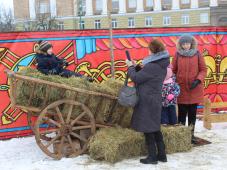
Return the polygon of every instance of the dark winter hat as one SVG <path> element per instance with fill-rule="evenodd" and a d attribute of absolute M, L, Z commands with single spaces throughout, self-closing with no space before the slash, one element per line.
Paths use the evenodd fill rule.
<path fill-rule="evenodd" d="M 194 40 L 194 37 L 190 35 L 184 35 L 182 36 L 181 36 L 179 40 L 179 44 L 181 45 L 185 43 L 189 43 L 192 44 Z"/>
<path fill-rule="evenodd" d="M 38 42 L 39 46 L 39 50 L 45 52 L 49 51 L 47 50 L 50 49 L 52 46 L 53 48 L 52 44 L 47 41 L 40 41 Z"/>

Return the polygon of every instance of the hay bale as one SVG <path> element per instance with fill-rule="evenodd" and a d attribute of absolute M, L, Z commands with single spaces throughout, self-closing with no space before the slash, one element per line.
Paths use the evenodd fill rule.
<path fill-rule="evenodd" d="M 180 152 L 184 152 L 188 151 L 192 148 L 191 139 L 191 127 L 183 126 L 162 126 L 161 129 L 164 139 L 164 141 L 166 149 L 166 153 L 170 154 L 173 153 Z"/>
<path fill-rule="evenodd" d="M 129 129 L 115 128 L 105 128 L 100 130 L 93 136 L 89 142 L 89 153 L 91 157 L 92 158 L 96 160 L 104 160 L 111 163 L 114 163 L 123 159 L 141 155 L 145 152 L 144 148 L 145 148 L 144 138 L 142 134 Z"/>
<path fill-rule="evenodd" d="M 145 155 L 147 151 L 145 143 L 145 139 L 143 134 L 134 131 L 129 129 L 123 128 L 116 128 L 100 129 L 92 138 L 89 142 L 89 151 L 91 158 L 98 160 L 104 160 L 108 162 L 114 163 L 123 159 L 130 158 L 136 156 Z M 192 148 L 191 141 L 191 128 L 184 126 L 168 126 L 160 128 L 163 134 L 166 149 L 166 153 L 171 154 L 169 153 L 184 152 L 188 151 Z"/>

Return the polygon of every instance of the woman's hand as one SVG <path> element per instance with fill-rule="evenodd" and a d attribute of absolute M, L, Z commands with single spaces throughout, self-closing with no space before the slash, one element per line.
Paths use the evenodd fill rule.
<path fill-rule="evenodd" d="M 134 65 L 133 62 L 134 61 L 129 61 L 127 58 L 126 61 L 125 61 L 127 66 L 129 67 Z"/>

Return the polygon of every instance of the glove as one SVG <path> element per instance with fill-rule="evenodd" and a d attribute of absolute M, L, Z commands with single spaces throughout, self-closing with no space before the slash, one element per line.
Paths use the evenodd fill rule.
<path fill-rule="evenodd" d="M 50 74 L 57 74 L 59 72 L 55 69 L 52 69 L 47 72 Z"/>
<path fill-rule="evenodd" d="M 136 72 L 140 71 L 142 68 L 143 67 L 139 64 L 135 66 L 135 68 Z"/>
<path fill-rule="evenodd" d="M 67 61 L 64 59 L 63 60 L 63 66 L 68 66 L 69 65 Z"/>
<path fill-rule="evenodd" d="M 133 62 L 128 60 L 124 61 L 126 62 L 126 64 L 128 67 L 133 66 Z"/>
<path fill-rule="evenodd" d="M 201 81 L 197 79 L 193 81 L 190 87 L 190 91 L 191 90 L 197 87 L 197 85 L 201 83 Z"/>

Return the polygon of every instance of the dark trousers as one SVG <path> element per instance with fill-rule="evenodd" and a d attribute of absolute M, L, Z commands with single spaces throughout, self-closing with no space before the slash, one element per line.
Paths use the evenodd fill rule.
<path fill-rule="evenodd" d="M 161 124 L 166 124 L 173 125 L 177 123 L 177 121 L 176 110 L 175 105 L 171 105 L 167 107 L 162 107 L 161 118 Z"/>
<path fill-rule="evenodd" d="M 159 158 L 161 158 L 161 159 L 166 157 L 165 146 L 163 139 L 163 135 L 162 135 L 161 131 L 156 131 L 158 132 L 145 133 L 144 132 L 145 136 L 146 143 L 148 147 L 148 155 L 151 159 L 155 161 Z"/>
<path fill-rule="evenodd" d="M 65 69 L 61 69 L 63 70 L 59 73 L 60 76 L 69 78 L 70 77 L 74 76 L 77 77 L 82 77 L 82 75 L 78 73 Z"/>
<path fill-rule="evenodd" d="M 197 104 L 178 104 L 178 123 L 185 125 L 186 123 L 186 117 L 188 114 L 188 125 L 195 125 L 196 120 Z"/>

